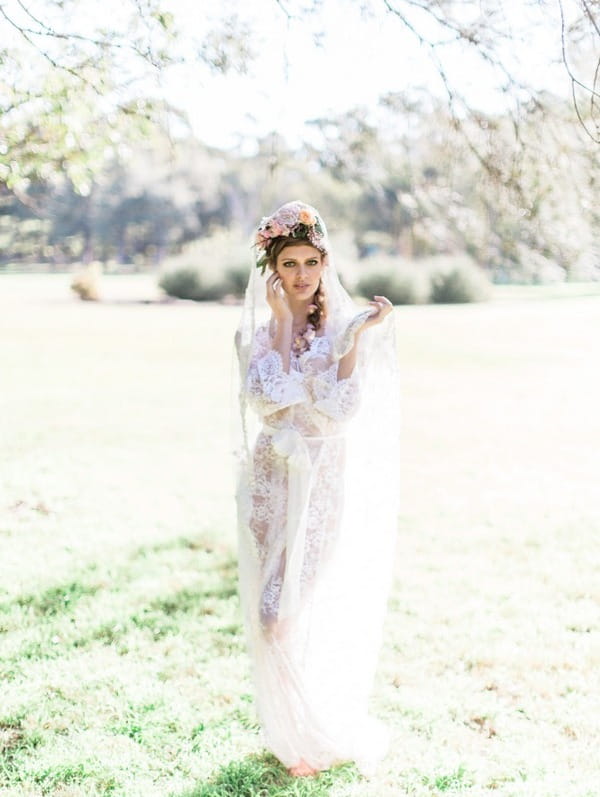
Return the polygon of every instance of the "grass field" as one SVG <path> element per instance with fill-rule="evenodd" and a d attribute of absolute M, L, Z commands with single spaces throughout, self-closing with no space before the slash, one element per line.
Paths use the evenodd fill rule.
<path fill-rule="evenodd" d="M 395 580 L 372 708 L 392 725 L 393 747 L 379 773 L 367 781 L 348 765 L 314 779 L 291 780 L 262 749 L 255 719 L 237 595 L 231 443 L 231 340 L 239 310 L 215 305 L 133 302 L 154 294 L 153 282 L 141 277 L 105 277 L 105 302 L 84 304 L 70 296 L 66 275 L 0 275 L 0 795 L 187 797 L 451 795 L 519 797 L 599 797 L 600 788 L 600 296 L 596 290 L 563 291 L 501 290 L 494 301 L 480 305 L 405 307 L 396 310 L 403 389 L 402 501 Z"/>

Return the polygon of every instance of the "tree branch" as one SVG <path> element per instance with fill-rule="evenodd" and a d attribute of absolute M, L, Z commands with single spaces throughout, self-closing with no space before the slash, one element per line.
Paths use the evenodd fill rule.
<path fill-rule="evenodd" d="M 44 50 L 36 45 L 28 35 L 28 30 L 21 27 L 7 15 L 2 5 L 0 5 L 0 14 L 47 62 L 54 68 L 68 73 L 90 86 L 99 96 L 101 93 L 95 85 L 74 69 L 59 63 L 54 59 Z"/>
<path fill-rule="evenodd" d="M 72 32 L 60 32 L 55 30 L 34 15 L 21 0 L 15 0 L 32 21 L 39 26 L 38 30 L 20 25 L 8 17 L 1 5 L 2 14 L 9 23 L 22 33 L 35 36 L 42 36 L 67 41 L 78 41 L 98 47 L 104 47 L 123 50 L 127 50 L 144 59 L 156 67 L 160 66 L 160 61 L 154 58 L 149 47 L 145 51 L 134 43 L 118 41 L 110 38 L 99 39 L 92 37 Z M 26 40 L 40 52 L 45 52 L 29 39 Z"/>
<path fill-rule="evenodd" d="M 576 85 L 591 94 L 592 108 L 594 107 L 594 102 L 595 98 L 600 98 L 600 94 L 595 89 L 599 65 L 597 65 L 594 80 L 594 87 L 590 88 L 577 79 L 571 69 L 568 59 L 566 49 L 565 18 L 562 0 L 557 0 L 560 12 L 561 22 L 561 45 L 562 61 L 564 65 L 571 82 L 571 89 L 573 104 L 576 114 L 581 125 L 586 133 L 595 143 L 600 144 L 600 134 L 598 131 L 598 124 L 596 123 L 597 130 L 595 135 L 589 128 L 582 115 L 580 110 L 576 92 Z M 599 29 L 591 15 L 587 6 L 586 0 L 581 0 L 584 8 L 597 31 Z"/>
<path fill-rule="evenodd" d="M 414 25 L 401 11 L 391 4 L 391 0 L 383 0 L 385 7 L 400 19 L 405 26 L 415 35 L 421 45 L 427 47 L 430 51 L 431 58 L 441 80 L 448 98 L 449 110 L 454 128 L 463 138 L 468 148 L 492 179 L 501 181 L 510 186 L 521 196 L 520 186 L 509 177 L 503 177 L 502 173 L 498 167 L 492 163 L 479 149 L 468 133 L 463 122 L 455 110 L 458 102 L 469 117 L 473 118 L 473 112 L 464 98 L 456 94 L 450 83 L 447 73 L 435 50 L 435 43 L 425 38 Z M 414 0 L 408 0 L 409 4 L 417 6 L 426 12 L 430 10 Z M 504 70 L 511 83 L 518 86 L 510 74 Z M 518 128 L 515 121 L 516 137 L 519 142 Z M 470 38 L 467 40 L 474 44 L 475 40 Z M 432 13 L 433 17 L 437 19 L 437 15 Z"/>

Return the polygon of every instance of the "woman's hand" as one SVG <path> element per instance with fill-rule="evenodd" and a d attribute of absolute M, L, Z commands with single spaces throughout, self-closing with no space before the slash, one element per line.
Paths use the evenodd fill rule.
<path fill-rule="evenodd" d="M 369 302 L 372 308 L 370 314 L 366 317 L 367 311 L 364 311 L 357 316 L 349 329 L 354 333 L 354 342 L 351 349 L 339 360 L 337 375 L 338 381 L 348 378 L 352 373 L 356 364 L 357 356 L 357 345 L 359 337 L 365 330 L 382 322 L 385 317 L 392 311 L 393 307 L 392 303 L 385 297 L 381 296 L 374 296 L 373 300 Z M 365 317 L 365 320 L 360 323 L 361 317 Z M 355 325 L 361 323 L 358 327 Z"/>
<path fill-rule="evenodd" d="M 368 303 L 374 308 L 371 314 L 362 325 L 360 330 L 361 332 L 368 328 L 376 325 L 382 322 L 385 317 L 392 311 L 393 305 L 386 297 L 375 295 L 373 300 Z"/>
<path fill-rule="evenodd" d="M 277 321 L 281 321 L 292 320 L 292 312 L 287 301 L 285 294 L 281 286 L 281 280 L 277 272 L 273 272 L 267 280 L 266 286 L 266 294 L 267 302 L 271 308 L 274 316 Z"/>

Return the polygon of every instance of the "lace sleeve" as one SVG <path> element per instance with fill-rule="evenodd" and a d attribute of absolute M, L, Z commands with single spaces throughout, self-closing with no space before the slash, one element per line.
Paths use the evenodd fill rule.
<path fill-rule="evenodd" d="M 308 397 L 304 382 L 303 373 L 296 371 L 286 373 L 283 369 L 281 354 L 275 349 L 271 348 L 267 329 L 261 328 L 257 332 L 255 353 L 249 367 L 247 376 L 246 389 L 249 402 L 262 417 L 292 405 L 306 401 Z"/>
<path fill-rule="evenodd" d="M 350 351 L 354 343 L 356 333 L 359 328 L 372 314 L 372 309 L 367 309 L 359 313 L 353 318 L 340 335 L 336 336 L 333 347 L 333 355 L 335 360 L 339 360 Z"/>
<path fill-rule="evenodd" d="M 349 378 L 338 380 L 337 375 L 338 365 L 336 361 L 313 382 L 314 408 L 320 412 L 337 421 L 341 421 L 352 417 L 358 408 L 360 399 L 360 381 L 359 370 L 356 366 Z"/>

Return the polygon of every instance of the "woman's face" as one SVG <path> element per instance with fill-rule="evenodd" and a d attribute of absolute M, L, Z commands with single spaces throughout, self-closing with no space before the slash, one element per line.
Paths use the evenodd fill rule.
<path fill-rule="evenodd" d="M 311 298 L 318 288 L 325 261 L 321 252 L 313 246 L 303 244 L 295 246 L 286 246 L 278 255 L 275 269 L 281 279 L 283 289 L 288 296 L 299 300 Z"/>

